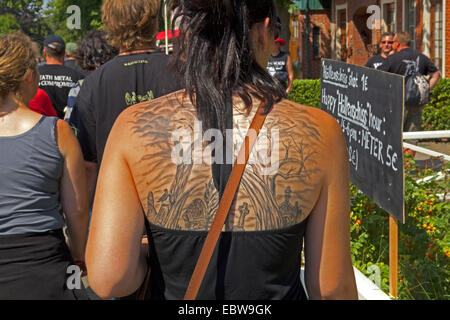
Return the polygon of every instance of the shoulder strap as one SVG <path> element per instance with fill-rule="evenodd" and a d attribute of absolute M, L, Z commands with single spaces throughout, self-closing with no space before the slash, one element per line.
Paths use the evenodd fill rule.
<path fill-rule="evenodd" d="M 236 162 L 234 166 L 227 184 L 217 212 L 210 230 L 204 244 L 199 258 L 190 282 L 185 296 L 184 300 L 195 300 L 201 285 L 223 227 L 234 199 L 252 150 L 266 119 L 267 115 L 262 114 L 263 108 L 264 107 L 260 106 L 251 125 L 248 133 L 243 143 Z"/>

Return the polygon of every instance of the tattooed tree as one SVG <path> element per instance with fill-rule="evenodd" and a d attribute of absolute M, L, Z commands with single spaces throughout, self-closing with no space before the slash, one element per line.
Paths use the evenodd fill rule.
<path fill-rule="evenodd" d="M 282 141 L 284 156 L 277 161 L 278 171 L 271 175 L 263 175 L 261 164 L 255 164 L 249 165 L 251 169 L 247 171 L 242 180 L 242 186 L 248 195 L 254 209 L 257 220 L 257 229 L 262 230 L 275 229 L 290 225 L 297 220 L 303 212 L 301 204 L 311 189 L 308 186 L 308 181 L 311 177 L 311 174 L 320 169 L 311 169 L 315 162 L 314 158 L 315 152 L 307 150 L 314 150 L 314 148 L 310 148 L 303 137 L 309 137 L 318 138 L 318 131 L 312 126 L 305 122 L 299 121 L 288 123 L 279 120 L 266 123 L 268 130 L 268 139 L 270 146 L 267 151 L 271 153 L 273 144 L 271 134 L 271 128 L 287 128 L 282 131 L 283 137 L 288 136 L 290 139 Z M 277 200 L 277 183 L 280 179 L 284 181 L 286 186 L 293 180 L 301 181 L 303 188 L 300 192 L 295 192 L 296 202 L 294 206 L 290 202 L 293 192 L 289 186 L 284 189 L 284 201 L 280 203 Z M 294 133 L 294 127 L 298 133 L 298 127 L 301 127 L 301 134 Z M 310 141 L 319 139 L 308 139 Z"/>

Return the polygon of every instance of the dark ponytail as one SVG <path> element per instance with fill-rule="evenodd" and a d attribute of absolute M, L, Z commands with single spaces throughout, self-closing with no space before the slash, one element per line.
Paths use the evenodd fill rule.
<path fill-rule="evenodd" d="M 175 20 L 180 19 L 180 33 L 174 58 L 176 68 L 184 78 L 183 82 L 192 102 L 196 106 L 199 119 L 203 122 L 203 129 L 217 128 L 224 132 L 227 127 L 227 117 L 232 111 L 231 99 L 233 95 L 237 95 L 243 100 L 248 112 L 252 105 L 252 95 L 265 104 L 265 113 L 270 112 L 274 104 L 280 101 L 285 96 L 285 92 L 281 85 L 268 74 L 256 61 L 251 39 L 250 30 L 255 23 L 262 22 L 266 17 L 270 18 L 272 30 L 276 24 L 276 8 L 273 0 L 174 0 L 171 7 L 176 8 Z"/>

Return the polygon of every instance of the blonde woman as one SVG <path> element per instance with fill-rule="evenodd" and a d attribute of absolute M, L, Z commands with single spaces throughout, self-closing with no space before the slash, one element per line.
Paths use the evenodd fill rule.
<path fill-rule="evenodd" d="M 0 242 L 0 299 L 38 300 L 57 299 L 74 299 L 87 297 L 79 280 L 80 268 L 68 268 L 76 264 L 83 268 L 89 220 L 85 173 L 80 148 L 76 139 L 69 126 L 63 121 L 50 117 L 43 116 L 29 110 L 26 106 L 35 95 L 38 88 L 39 74 L 30 39 L 21 32 L 0 36 Z M 68 231 L 68 244 L 67 246 L 62 229 L 67 225 Z"/>

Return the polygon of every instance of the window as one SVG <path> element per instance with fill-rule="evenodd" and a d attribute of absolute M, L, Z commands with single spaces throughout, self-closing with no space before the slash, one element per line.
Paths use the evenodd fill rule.
<path fill-rule="evenodd" d="M 437 3 L 434 10 L 434 44 L 433 61 L 437 68 L 438 66 L 439 70 L 442 70 L 442 45 L 443 41 L 442 37 L 443 31 L 443 14 L 442 5 L 441 3 Z"/>
<path fill-rule="evenodd" d="M 384 22 L 383 29 L 384 32 L 396 32 L 396 28 L 395 9 L 395 4 L 396 3 L 392 2 L 383 5 L 383 18 Z"/>
<path fill-rule="evenodd" d="M 411 42 L 410 47 L 414 49 L 416 48 L 416 37 L 415 33 L 416 27 L 416 5 L 415 0 L 406 0 L 407 2 L 407 9 L 408 7 L 407 14 L 407 29 L 409 33 L 411 38 Z"/>
<path fill-rule="evenodd" d="M 313 30 L 313 56 L 316 57 L 320 57 L 320 35 L 321 31 L 319 27 L 314 27 Z"/>

